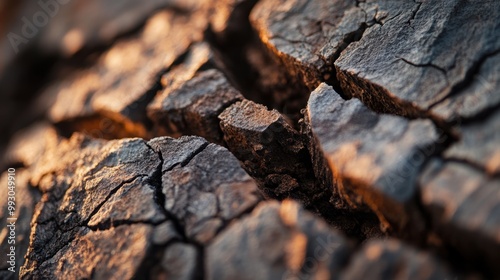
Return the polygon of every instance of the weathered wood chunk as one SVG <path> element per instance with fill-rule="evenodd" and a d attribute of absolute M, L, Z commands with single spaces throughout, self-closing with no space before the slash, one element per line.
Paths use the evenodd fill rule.
<path fill-rule="evenodd" d="M 321 81 L 330 81 L 334 74 L 333 63 L 340 53 L 350 42 L 360 37 L 368 25 L 373 25 L 376 18 L 381 18 L 380 14 L 370 13 L 357 6 L 355 1 L 327 1 L 315 0 L 311 1 L 301 0 L 297 1 L 289 0 L 271 0 L 269 1 L 260 1 L 252 12 L 250 18 L 253 25 L 257 30 L 261 40 L 265 43 L 268 48 L 280 61 L 291 75 L 300 77 L 310 90 L 314 90 Z"/>
<path fill-rule="evenodd" d="M 492 112 L 488 115 L 469 122 L 461 124 L 459 128 L 461 136 L 460 140 L 445 151 L 444 156 L 446 158 L 451 158 L 459 160 L 466 161 L 483 169 L 490 175 L 495 176 L 500 175 L 500 112 L 498 110 Z"/>
<path fill-rule="evenodd" d="M 305 212 L 297 203 L 287 200 L 280 204 L 276 202 L 268 202 L 260 204 L 249 216 L 245 217 L 234 223 L 219 235 L 208 247 L 205 253 L 206 272 L 208 279 L 330 279 L 338 274 L 348 258 L 350 247 L 346 239 L 310 213 Z"/>
<path fill-rule="evenodd" d="M 458 249 L 463 256 L 477 262 L 477 258 L 489 265 L 492 270 L 498 272 L 498 264 L 500 260 L 500 234 L 500 180 L 496 177 L 491 178 L 465 163 L 453 162 L 445 162 L 435 159 L 428 164 L 420 180 L 423 205 L 431 217 L 434 227 L 443 237 L 443 241 Z"/>
<path fill-rule="evenodd" d="M 340 279 L 416 279 L 457 279 L 450 272 L 447 266 L 440 261 L 430 253 L 419 251 L 408 246 L 395 239 L 389 239 L 387 240 L 375 240 L 365 243 L 360 251 L 354 254 L 348 266 L 345 270 Z"/>
<path fill-rule="evenodd" d="M 162 169 L 162 191 L 165 197 L 164 207 L 167 211 L 176 217 L 185 230 L 186 237 L 202 244 L 208 243 L 228 222 L 254 207 L 261 199 L 256 183 L 240 166 L 236 158 L 226 149 L 214 144 L 210 144 L 204 139 L 197 137 L 183 137 L 176 139 L 166 137 L 152 140 L 151 145 L 161 154 L 164 161 Z"/>
<path fill-rule="evenodd" d="M 425 116 L 431 114 L 444 121 L 457 116 L 471 116 L 500 102 L 495 86 L 499 84 L 498 69 L 498 56 L 500 49 L 500 3 L 494 0 L 482 2 L 453 0 L 433 2 L 389 1 L 369 1 L 365 6 L 374 6 L 389 18 L 383 25 L 375 25 L 367 29 L 360 40 L 351 44 L 335 63 L 338 79 L 347 96 L 357 97 L 370 107 L 378 111 L 414 117 Z M 399 8 L 406 2 L 411 3 L 411 8 L 402 10 Z M 445 102 L 434 110 L 435 105 Z"/>
<path fill-rule="evenodd" d="M 348 234 L 362 239 L 382 234 L 376 229 L 377 219 L 370 213 L 351 213 L 351 209 L 342 209 L 333 201 L 331 183 L 325 184 L 326 179 L 320 180 L 315 176 L 308 148 L 307 139 L 288 124 L 283 116 L 275 110 L 270 111 L 265 107 L 247 100 L 233 104 L 220 115 L 221 126 L 228 149 L 238 158 L 247 172 L 255 179 L 266 196 L 280 200 L 291 198 L 299 201 L 304 204 L 306 208 L 320 214 L 334 227 L 342 230 Z"/>
<path fill-rule="evenodd" d="M 409 121 L 403 118 L 387 115 L 376 114 L 356 99 L 345 101 L 329 86 L 321 84 L 310 96 L 305 116 L 306 126 L 314 140 L 311 148 L 314 158 L 316 176 L 326 176 L 325 183 L 329 180 L 336 196 L 340 199 L 339 203 L 347 202 L 346 207 L 355 207 L 361 204 L 367 204 L 378 216 L 383 226 L 392 228 L 402 234 L 412 233 L 416 235 L 422 230 L 421 218 L 416 209 L 415 201 L 417 190 L 416 180 L 421 166 L 435 151 L 435 144 L 438 140 L 437 132 L 430 121 L 426 120 Z"/>
<path fill-rule="evenodd" d="M 154 102 L 148 108 L 148 114 L 158 128 L 158 133 L 166 134 L 174 136 L 187 135 L 195 135 L 203 137 L 212 142 L 223 145 L 222 134 L 220 130 L 218 115 L 226 108 L 237 101 L 242 100 L 243 96 L 235 89 L 230 85 L 221 72 L 217 70 L 213 69 L 200 72 L 194 77 L 188 81 L 177 87 L 169 87 L 161 94 L 156 97 Z"/>
<path fill-rule="evenodd" d="M 76 135 L 48 152 L 33 166 L 32 181 L 33 185 L 38 187 L 43 193 L 41 201 L 37 206 L 33 220 L 33 225 L 27 259 L 21 273 L 25 277 L 42 277 L 43 273 L 48 273 L 56 268 L 60 259 L 66 257 L 71 258 L 71 252 L 77 250 L 66 250 L 81 242 L 85 243 L 84 238 L 93 238 L 94 233 L 89 232 L 89 228 L 107 228 L 117 221 L 128 216 L 131 220 L 145 218 L 151 219 L 151 211 L 161 215 L 160 206 L 156 204 L 151 193 L 144 191 L 139 208 L 128 209 L 115 200 L 120 196 L 127 196 L 119 190 L 125 191 L 136 188 L 150 188 L 136 179 L 152 179 L 161 162 L 156 152 L 149 148 L 143 140 L 135 139 L 106 142 L 87 138 L 80 135 Z M 125 211 L 117 215 L 102 217 L 111 213 L 108 207 L 115 207 L 115 211 Z M 94 266 L 89 265 L 85 273 L 89 276 Z M 107 267 L 96 266 L 96 274 Z M 117 236 L 114 241 L 120 243 L 125 242 Z M 138 183 L 131 186 L 127 183 Z M 143 220 L 142 223 L 148 223 L 148 220 Z M 92 219 L 92 226 L 88 225 Z M 122 266 L 120 269 L 129 269 Z M 102 242 L 114 242 L 111 240 Z"/>
<path fill-rule="evenodd" d="M 19 272 L 19 267 L 24 264 L 24 256 L 28 248 L 31 229 L 30 223 L 34 212 L 35 206 L 40 198 L 40 193 L 29 184 L 29 172 L 25 169 L 17 169 L 12 175 L 11 181 L 9 178 L 9 172 L 4 172 L 0 177 L 0 195 L 1 199 L 0 204 L 0 250 L 3 252 L 0 255 L 0 278 L 5 279 L 16 279 Z M 9 201 L 15 202 L 14 209 L 11 214 L 8 208 Z M 11 245 L 15 247 L 14 253 L 10 249 Z M 7 199 L 14 196 L 15 200 Z M 9 185 L 9 181 L 16 185 Z M 15 273 L 9 269 L 13 269 Z M 10 259 L 13 255 L 13 260 Z"/>
<path fill-rule="evenodd" d="M 282 115 L 275 110 L 269 111 L 265 106 L 254 103 L 248 100 L 243 100 L 232 105 L 219 115 L 220 125 L 224 135 L 224 139 L 229 149 L 242 163 L 247 172 L 256 179 L 261 188 L 269 197 L 282 199 L 292 197 L 301 201 L 308 206 L 314 205 L 320 209 L 321 205 L 314 204 L 328 202 L 331 195 L 327 190 L 316 189 L 315 182 L 305 139 L 287 123 Z"/>

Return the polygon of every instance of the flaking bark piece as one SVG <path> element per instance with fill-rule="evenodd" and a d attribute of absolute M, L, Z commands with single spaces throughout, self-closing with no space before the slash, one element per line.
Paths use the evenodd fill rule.
<path fill-rule="evenodd" d="M 403 235 L 410 234 L 418 237 L 423 229 L 422 221 L 415 204 L 417 189 L 416 180 L 422 165 L 436 150 L 436 144 L 439 140 L 433 124 L 427 120 L 409 121 L 400 117 L 376 114 L 356 99 L 345 101 L 329 86 L 322 84 L 311 94 L 305 114 L 305 123 L 313 140 L 311 150 L 316 174 L 324 182 L 332 186 L 337 203 L 349 208 L 364 204 L 368 205 L 378 216 L 384 227 L 389 227 Z"/>
<path fill-rule="evenodd" d="M 241 168 L 237 159 L 226 149 L 215 144 L 210 144 L 201 137 L 182 137 L 178 139 L 165 137 L 152 140 L 149 144 L 161 154 L 164 160 L 162 170 L 162 191 L 165 197 L 165 209 L 175 217 L 183 228 L 188 239 L 200 244 L 208 244 L 220 230 L 226 226 L 228 222 L 253 208 L 262 199 L 255 181 Z"/>
<path fill-rule="evenodd" d="M 231 86 L 221 72 L 213 69 L 200 72 L 194 77 L 176 88 L 169 87 L 161 94 L 156 97 L 154 102 L 148 108 L 148 114 L 160 131 L 173 136 L 188 135 L 195 135 L 203 137 L 212 142 L 223 145 L 222 134 L 219 125 L 218 115 L 226 108 L 237 101 L 242 100 L 243 96 L 235 89 Z"/>
<path fill-rule="evenodd" d="M 420 251 L 409 246 L 396 239 L 390 239 L 386 240 L 371 240 L 364 244 L 361 249 L 352 256 L 349 264 L 339 279 L 416 279 L 455 279 L 457 276 L 452 274 L 446 265 L 430 252 Z"/>
<path fill-rule="evenodd" d="M 360 40 L 351 44 L 336 61 L 337 77 L 346 95 L 359 98 L 367 105 L 377 111 L 413 117 L 432 116 L 440 120 L 448 121 L 457 117 L 470 117 L 500 102 L 495 85 L 499 84 L 498 69 L 498 56 L 500 49 L 499 33 L 500 27 L 500 2 L 494 0 L 483 2 L 466 2 L 455 0 L 434 2 L 388 1 L 370 1 L 365 5 L 378 7 L 378 11 L 386 14 L 389 19 L 382 25 L 375 25 L 367 29 Z M 411 3 L 408 9 L 400 9 L 404 3 Z M 445 102 L 434 110 L 433 106 Z M 486 88 L 488 84 L 493 85 L 491 89 Z"/>
<path fill-rule="evenodd" d="M 449 161 L 445 162 L 436 158 L 428 164 L 420 180 L 423 207 L 427 211 L 431 218 L 433 226 L 442 237 L 443 241 L 457 249 L 462 255 L 472 261 L 482 264 L 486 263 L 492 271 L 499 272 L 498 264 L 500 260 L 499 252 L 500 248 L 500 179 L 496 177 L 489 177 L 482 172 L 465 163 Z"/>
<path fill-rule="evenodd" d="M 296 277 L 302 279 L 331 279 L 338 275 L 339 271 L 346 262 L 350 252 L 350 245 L 345 238 L 311 213 L 304 211 L 297 203 L 287 199 L 281 204 L 274 201 L 262 203 L 249 215 L 235 222 L 217 237 L 208 247 L 205 253 L 206 272 L 208 279 L 290 279 Z"/>

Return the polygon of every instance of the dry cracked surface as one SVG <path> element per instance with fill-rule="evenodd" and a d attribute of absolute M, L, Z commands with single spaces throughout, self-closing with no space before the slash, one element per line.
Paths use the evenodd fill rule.
<path fill-rule="evenodd" d="M 76 0 L 60 7 L 47 28 L 14 59 L 19 67 L 29 65 L 33 58 L 55 60 L 30 95 L 36 101 L 6 109 L 5 114 L 30 112 L 45 119 L 27 124 L 0 122 L 10 141 L 0 161 L 0 185 L 8 186 L 8 167 L 16 167 L 16 266 L 12 274 L 6 253 L 0 256 L 0 279 L 495 279 L 500 276 L 500 113 L 499 70 L 500 4 L 495 1 L 396 1 L 384 0 L 344 1 L 296 0 L 154 1 L 114 3 Z M 0 60 L 0 85 L 6 88 L 6 101 L 36 72 L 4 71 L 11 61 Z M 0 251 L 10 251 L 8 200 L 0 200 Z M 0 6 L 0 13 L 31 11 L 37 7 L 27 4 Z M 2 198 L 8 197 L 8 188 L 1 187 Z"/>

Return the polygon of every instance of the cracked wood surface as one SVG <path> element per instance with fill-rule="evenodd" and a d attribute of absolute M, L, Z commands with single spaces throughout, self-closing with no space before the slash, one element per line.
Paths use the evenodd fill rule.
<path fill-rule="evenodd" d="M 390 1 L 367 1 L 366 7 L 377 6 L 379 12 L 386 13 L 388 18 L 385 23 L 368 28 L 360 40 L 351 44 L 341 55 L 335 64 L 341 85 L 347 96 L 357 97 L 369 106 L 378 111 L 416 117 L 430 114 L 434 117 L 448 121 L 453 118 L 469 117 L 498 104 L 499 99 L 495 89 L 499 82 L 497 64 L 500 45 L 498 40 L 500 27 L 500 3 L 496 1 L 466 2 L 457 0 L 415 3 L 411 1 L 412 9 L 401 10 L 400 2 Z"/>
<path fill-rule="evenodd" d="M 158 0 L 136 5 L 72 1 L 34 43 L 61 55 L 86 57 L 81 65 L 54 66 L 57 72 L 43 77 L 48 87 L 31 108 L 44 111 L 37 102 L 55 101 L 46 118 L 16 135 L 0 163 L 1 171 L 13 165 L 18 171 L 19 218 L 17 255 L 22 279 L 253 279 L 257 278 L 342 279 L 415 279 L 498 278 L 499 184 L 499 46 L 498 39 L 500 5 L 494 1 L 411 1 L 373 0 L 359 1 L 279 0 L 175 1 Z M 0 82 L 18 75 L 15 67 L 5 76 L 0 61 Z M 81 13 L 102 6 L 93 22 Z M 0 278 L 17 276 L 7 273 L 5 260 L 0 268 Z M 92 55 L 84 52 L 98 45 L 107 47 Z M 2 223 L 1 249 L 8 233 Z M 5 217 L 5 201 L 0 202 L 0 218 Z M 21 83 L 32 82 L 34 77 L 26 76 Z M 74 5 L 82 5 L 72 18 Z"/>
<path fill-rule="evenodd" d="M 165 244 L 165 232 L 174 239 L 178 234 L 168 233 L 175 229 L 182 236 L 182 240 L 204 245 L 212 238 L 229 222 L 255 206 L 260 199 L 256 184 L 241 168 L 234 157 L 226 149 L 196 137 L 183 137 L 178 140 L 171 138 L 156 138 L 149 142 L 139 139 L 129 139 L 109 141 L 95 140 L 76 134 L 71 139 L 61 142 L 57 149 L 45 153 L 38 165 L 34 166 L 32 183 L 44 192 L 34 215 L 30 247 L 27 254 L 27 261 L 20 276 L 39 278 L 68 276 L 105 278 L 111 275 L 116 279 L 128 279 L 139 273 L 149 251 L 155 249 L 156 243 Z M 92 259 L 91 263 L 74 264 L 79 255 Z M 166 221 L 172 221 L 174 229 L 162 226 Z M 120 264 L 122 258 L 127 258 L 130 264 Z M 169 254 L 164 258 L 172 258 Z M 65 263 L 73 264 L 60 266 Z M 155 238 L 155 231 L 159 231 Z"/>
<path fill-rule="evenodd" d="M 435 153 L 438 135 L 431 122 L 427 120 L 409 121 L 400 117 L 376 114 L 356 99 L 344 100 L 329 86 L 322 84 L 311 94 L 306 111 L 305 122 L 313 140 L 311 149 L 319 159 L 314 159 L 316 176 L 326 176 L 323 182 L 327 182 L 337 198 L 339 207 L 356 207 L 365 203 L 378 215 L 384 227 L 393 227 L 396 232 L 407 232 L 407 228 L 411 227 L 414 235 L 421 235 L 423 220 L 418 211 L 415 199 L 417 192 L 416 180 L 421 166 L 425 163 L 426 159 Z"/>
<path fill-rule="evenodd" d="M 158 95 L 155 99 L 148 107 L 148 114 L 158 128 L 158 134 L 168 134 L 173 136 L 186 135 L 197 135 L 203 137 L 212 142 L 223 145 L 222 134 L 219 125 L 218 117 L 221 112 L 233 103 L 243 99 L 243 96 L 235 89 L 231 86 L 220 71 L 213 69 L 199 72 L 195 77 L 177 87 L 169 87 L 162 94 Z"/>

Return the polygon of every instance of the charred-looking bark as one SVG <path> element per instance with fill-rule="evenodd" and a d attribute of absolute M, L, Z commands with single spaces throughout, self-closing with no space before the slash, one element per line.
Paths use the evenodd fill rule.
<path fill-rule="evenodd" d="M 472 1 L 368 0 L 266 0 L 26 1 L 0 3 L 0 35 L 0 100 L 0 129 L 0 150 L 5 150 L 0 163 L 0 279 L 8 279 L 362 279 L 500 279 L 500 75 L 500 2 L 495 0 Z M 28 43 L 13 44 L 11 31 L 17 34 L 40 25 L 41 13 L 49 13 L 47 23 L 31 34 Z M 15 231 L 11 223 L 12 197 L 15 197 Z M 14 47 L 23 47 L 14 57 Z"/>

